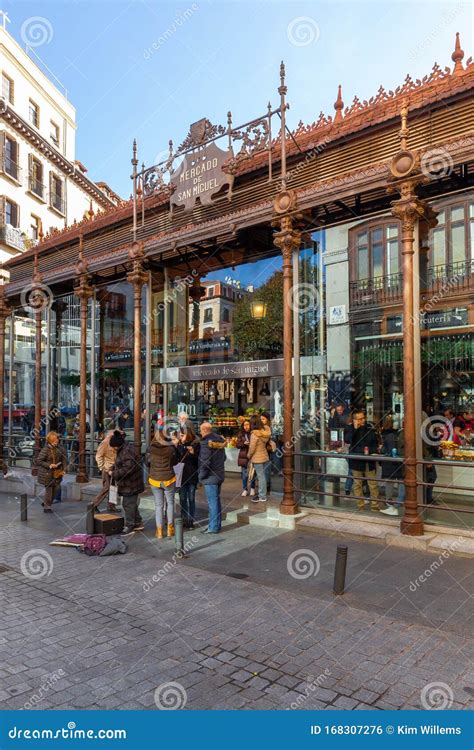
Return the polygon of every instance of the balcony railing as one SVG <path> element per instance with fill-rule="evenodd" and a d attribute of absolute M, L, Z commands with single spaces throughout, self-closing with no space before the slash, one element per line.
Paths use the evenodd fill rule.
<path fill-rule="evenodd" d="M 443 264 L 428 268 L 427 288 L 430 292 L 443 294 L 447 295 L 451 293 L 470 291 L 474 288 L 474 259 L 447 264 Z"/>
<path fill-rule="evenodd" d="M 12 247 L 21 251 L 25 249 L 25 245 L 24 238 L 20 230 L 16 228 L 9 224 L 0 225 L 0 242 Z"/>
<path fill-rule="evenodd" d="M 64 197 L 60 194 L 53 191 L 49 195 L 49 203 L 50 207 L 54 209 L 60 213 L 64 215 L 66 211 L 66 203 Z"/>
<path fill-rule="evenodd" d="M 28 187 L 29 191 L 39 198 L 43 200 L 45 199 L 45 185 L 34 175 L 30 173 L 28 183 Z"/>
<path fill-rule="evenodd" d="M 9 157 L 4 154 L 1 159 L 0 166 L 1 171 L 13 179 L 19 182 L 21 179 L 21 169 L 17 163 Z"/>
<path fill-rule="evenodd" d="M 401 300 L 403 291 L 402 274 L 398 273 L 366 279 L 361 279 L 350 283 L 350 298 L 351 306 L 355 307 L 359 306 L 392 304 Z"/>

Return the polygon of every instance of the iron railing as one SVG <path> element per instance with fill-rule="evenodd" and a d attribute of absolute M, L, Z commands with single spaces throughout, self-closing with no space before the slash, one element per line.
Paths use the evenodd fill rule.
<path fill-rule="evenodd" d="M 49 195 L 49 205 L 54 209 L 60 213 L 64 215 L 66 211 L 66 202 L 62 194 L 60 194 L 52 190 Z"/>
<path fill-rule="evenodd" d="M 34 174 L 30 173 L 28 180 L 28 187 L 29 191 L 39 198 L 43 200 L 45 199 L 45 186 Z"/>
<path fill-rule="evenodd" d="M 447 294 L 472 290 L 474 287 L 474 260 L 469 260 L 459 261 L 454 263 L 438 265 L 428 268 L 427 283 L 427 287 L 430 292 Z"/>
<path fill-rule="evenodd" d="M 2 155 L 0 163 L 0 168 L 1 172 L 7 175 L 18 182 L 22 181 L 21 180 L 21 168 L 16 161 L 12 159 L 6 155 Z"/>
<path fill-rule="evenodd" d="M 401 300 L 403 292 L 403 278 L 401 273 L 387 275 L 370 278 L 357 280 L 350 283 L 350 302 L 353 307 L 377 304 L 377 305 L 392 304 Z"/>

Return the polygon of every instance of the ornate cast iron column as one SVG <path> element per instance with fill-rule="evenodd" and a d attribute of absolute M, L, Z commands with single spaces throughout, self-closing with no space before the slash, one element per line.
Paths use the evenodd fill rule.
<path fill-rule="evenodd" d="M 88 301 L 93 295 L 94 290 L 90 283 L 90 278 L 87 265 L 83 257 L 83 238 L 81 234 L 79 244 L 79 260 L 76 266 L 76 271 L 78 282 L 74 292 L 80 301 L 80 380 L 79 403 L 79 444 L 78 467 L 76 482 L 81 483 L 89 482 L 86 466 L 86 424 L 87 402 L 87 329 Z M 93 424 L 89 428 L 93 431 Z"/>
<path fill-rule="evenodd" d="M 29 297 L 29 303 L 35 314 L 35 377 L 34 400 L 34 442 L 32 475 L 37 475 L 38 471 L 36 463 L 40 451 L 41 413 L 42 406 L 41 399 L 42 359 L 42 312 L 45 306 L 45 299 L 43 279 L 39 269 L 38 255 L 36 250 L 34 258 L 34 269 L 32 279 L 31 291 Z"/>
<path fill-rule="evenodd" d="M 283 497 L 280 507 L 280 513 L 287 515 L 293 515 L 299 511 L 294 493 L 294 446 L 293 413 L 293 374 L 292 370 L 293 348 L 293 300 L 298 296 L 294 294 L 293 283 L 293 251 L 301 246 L 301 232 L 297 227 L 301 217 L 294 213 L 296 202 L 294 192 L 282 190 L 276 197 L 274 201 L 274 212 L 276 217 L 273 223 L 278 229 L 274 236 L 274 243 L 281 251 L 283 258 L 283 347 L 284 370 L 283 393 Z"/>
<path fill-rule="evenodd" d="M 0 403 L 1 407 L 0 430 L 0 471 L 3 471 L 6 465 L 4 458 L 4 394 L 5 372 L 5 323 L 11 312 L 10 308 L 6 300 L 4 278 L 0 278 Z M 10 331 L 10 336 L 13 336 L 13 326 Z"/>
<path fill-rule="evenodd" d="M 142 287 L 148 281 L 148 276 L 144 269 L 144 254 L 142 244 L 134 242 L 129 252 L 129 257 L 132 262 L 132 270 L 128 273 L 127 278 L 128 282 L 133 285 L 134 295 L 134 335 L 133 356 L 134 378 L 134 444 L 136 449 L 139 454 L 141 453 L 141 421 L 142 403 L 141 390 L 142 380 L 141 376 L 142 372 L 141 363 L 141 326 L 142 304 Z"/>
<path fill-rule="evenodd" d="M 417 491 L 416 432 L 417 428 L 415 390 L 418 385 L 415 381 L 414 327 L 419 324 L 419 310 L 414 310 L 413 294 L 414 290 L 414 250 L 415 228 L 421 218 L 433 226 L 436 224 L 435 214 L 428 204 L 417 197 L 415 188 L 427 179 L 420 170 L 420 154 L 407 150 L 407 117 L 408 109 L 405 103 L 401 111 L 402 126 L 400 132 L 400 150 L 389 165 L 393 184 L 388 188 L 388 192 L 400 192 L 400 198 L 392 203 L 392 213 L 402 224 L 403 312 L 404 397 L 404 457 L 405 477 L 404 481 L 406 490 L 404 515 L 401 522 L 401 534 L 416 536 L 423 535 L 423 521 L 418 512 Z M 418 269 L 415 277 L 419 278 Z"/>

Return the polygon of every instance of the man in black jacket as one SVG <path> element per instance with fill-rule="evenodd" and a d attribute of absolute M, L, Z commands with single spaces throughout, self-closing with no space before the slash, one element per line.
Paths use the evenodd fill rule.
<path fill-rule="evenodd" d="M 346 442 L 350 442 L 349 453 L 362 456 L 377 453 L 379 446 L 379 441 L 375 429 L 366 424 L 366 416 L 363 411 L 358 410 L 353 413 L 353 426 L 346 431 Z M 366 479 L 369 487 L 371 502 L 371 510 L 376 511 L 380 510 L 378 486 L 376 480 L 376 462 L 372 460 L 360 459 L 349 459 L 348 462 L 354 478 L 354 493 L 357 498 L 357 506 L 359 510 L 364 510 L 365 502 L 362 498 L 363 494 L 363 479 Z"/>
<path fill-rule="evenodd" d="M 144 491 L 143 470 L 141 459 L 134 446 L 126 442 L 124 434 L 116 430 L 111 437 L 109 445 L 117 450 L 114 468 L 112 470 L 112 481 L 118 486 L 118 493 L 123 496 L 122 502 L 125 518 L 124 534 L 144 529 L 143 522 L 138 509 L 138 495 Z"/>
<path fill-rule="evenodd" d="M 199 456 L 199 480 L 204 487 L 209 510 L 208 528 L 202 533 L 218 533 L 221 529 L 221 507 L 220 490 L 225 477 L 225 442 L 221 435 L 213 432 L 210 422 L 203 422 L 200 427 L 201 438 Z"/>

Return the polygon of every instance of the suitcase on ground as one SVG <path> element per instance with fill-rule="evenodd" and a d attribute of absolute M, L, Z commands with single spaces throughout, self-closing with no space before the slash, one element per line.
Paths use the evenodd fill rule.
<path fill-rule="evenodd" d="M 94 515 L 94 533 L 97 534 L 113 535 L 122 533 L 124 526 L 124 520 L 123 516 L 111 513 L 99 513 Z"/>

